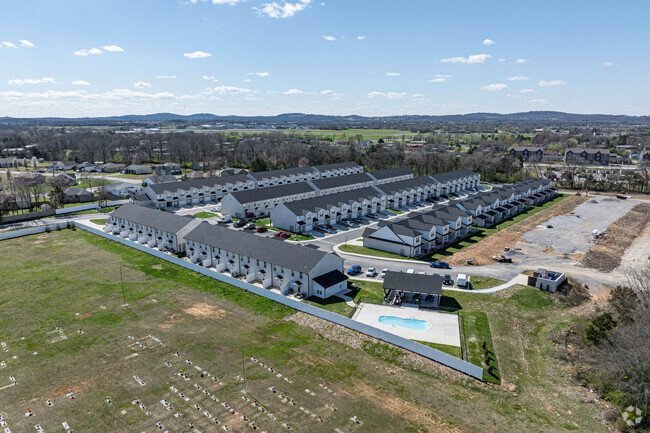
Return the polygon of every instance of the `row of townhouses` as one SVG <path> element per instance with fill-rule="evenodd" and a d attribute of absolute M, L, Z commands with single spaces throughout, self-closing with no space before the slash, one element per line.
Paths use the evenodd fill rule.
<path fill-rule="evenodd" d="M 238 174 L 217 177 L 192 179 L 180 182 L 174 182 L 150 184 L 138 195 L 133 198 L 132 203 L 146 206 L 160 208 L 170 208 L 218 201 L 229 194 L 261 188 L 265 188 L 269 194 L 280 198 L 283 188 L 274 191 L 270 188 L 297 184 L 323 178 L 327 179 L 357 174 L 362 172 L 364 168 L 354 163 L 347 162 L 320 166 Z M 289 189 L 287 193 L 291 196 L 293 190 Z"/>
<path fill-rule="evenodd" d="M 343 259 L 333 254 L 306 247 L 210 224 L 190 217 L 180 216 L 141 206 L 127 204 L 113 211 L 105 224 L 104 231 L 159 250 L 177 253 L 185 252 L 192 263 L 221 272 L 226 272 L 235 277 L 243 277 L 247 282 L 258 283 L 265 288 L 278 288 L 283 294 L 292 291 L 308 297 L 313 296 L 326 298 L 347 289 L 347 278 L 343 272 Z"/>
<path fill-rule="evenodd" d="M 438 198 L 442 195 L 464 191 L 475 191 L 479 185 L 480 176 L 468 170 L 464 170 L 432 176 L 412 177 L 404 179 L 402 169 L 398 168 L 394 173 L 399 180 L 382 183 L 356 180 L 352 183 L 317 190 L 314 197 L 289 201 L 277 205 L 270 210 L 271 222 L 275 227 L 297 233 L 308 232 L 321 225 L 340 223 L 342 219 L 356 218 L 421 202 L 431 198 Z"/>
<path fill-rule="evenodd" d="M 526 206 L 540 205 L 556 196 L 556 190 L 548 180 L 531 179 L 512 185 L 494 189 L 463 200 L 453 200 L 443 205 L 438 205 L 427 211 L 413 215 L 406 219 L 397 222 L 380 221 L 377 228 L 367 228 L 362 235 L 364 247 L 376 249 L 410 257 L 416 257 L 427 254 L 446 245 L 453 243 L 469 235 L 474 231 L 473 226 L 487 227 L 523 212 Z"/>

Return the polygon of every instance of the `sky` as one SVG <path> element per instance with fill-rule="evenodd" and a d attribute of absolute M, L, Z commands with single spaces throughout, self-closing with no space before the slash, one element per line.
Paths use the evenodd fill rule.
<path fill-rule="evenodd" d="M 82 117 L 171 112 L 180 114 L 209 113 L 220 115 L 272 115 L 291 112 L 322 114 L 375 116 L 416 114 L 435 115 L 486 112 L 508 113 L 541 110 L 587 113 L 650 115 L 650 3 L 646 0 L 495 1 L 435 0 L 117 0 L 1 0 L 0 5 L 0 116 L 25 117 Z"/>

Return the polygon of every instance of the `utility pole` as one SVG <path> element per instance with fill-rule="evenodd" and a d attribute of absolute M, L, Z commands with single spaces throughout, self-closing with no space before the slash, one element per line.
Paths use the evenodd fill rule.
<path fill-rule="evenodd" d="M 121 286 L 123 298 L 123 305 L 126 306 L 125 295 L 124 286 L 122 268 L 122 264 L 120 267 L 120 272 Z"/>

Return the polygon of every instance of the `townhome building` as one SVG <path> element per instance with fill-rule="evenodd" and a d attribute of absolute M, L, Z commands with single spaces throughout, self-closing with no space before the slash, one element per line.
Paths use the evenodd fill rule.
<path fill-rule="evenodd" d="M 193 229 L 199 225 L 200 221 L 191 217 L 174 215 L 170 213 L 131 204 L 125 204 L 113 211 L 105 223 L 104 231 L 148 246 L 157 248 L 162 251 L 170 251 L 176 253 L 185 251 L 185 236 Z"/>
<path fill-rule="evenodd" d="M 118 197 L 128 197 L 135 194 L 140 192 L 142 190 L 142 186 L 136 184 L 124 182 L 113 182 L 106 187 L 106 190 L 111 194 Z"/>
<path fill-rule="evenodd" d="M 236 218 L 257 217 L 269 215 L 272 209 L 283 203 L 310 198 L 316 196 L 316 191 L 308 182 L 299 182 L 297 183 L 289 183 L 284 185 L 270 186 L 243 191 L 233 192 L 225 196 L 221 202 L 222 206 L 222 213 Z"/>
<path fill-rule="evenodd" d="M 175 176 L 171 175 L 155 175 L 147 177 L 143 180 L 143 184 L 146 186 L 157 184 L 173 182 L 177 182 L 178 180 Z"/>
<path fill-rule="evenodd" d="M 179 164 L 169 162 L 171 163 L 166 163 L 162 164 L 154 165 L 153 170 L 158 175 L 178 175 L 182 173 L 181 168 Z"/>
<path fill-rule="evenodd" d="M 567 164 L 579 164 L 602 165 L 609 165 L 610 153 L 609 149 L 589 148 L 570 148 L 565 151 L 564 158 L 564 162 Z"/>
<path fill-rule="evenodd" d="M 232 175 L 234 176 L 206 178 L 172 182 L 150 184 L 143 189 L 142 193 L 148 197 L 151 202 L 153 202 L 156 208 L 168 208 L 212 202 L 216 202 L 228 194 L 233 192 L 249 190 L 255 188 L 255 182 L 244 175 Z"/>
<path fill-rule="evenodd" d="M 344 261 L 341 257 L 315 249 L 304 247 L 214 225 L 203 222 L 186 235 L 187 253 L 191 261 L 207 268 L 213 268 L 220 272 L 227 272 L 236 277 L 243 277 L 249 283 L 258 283 L 264 288 L 277 288 L 284 294 L 291 292 L 307 297 L 313 296 L 324 299 L 341 292 L 347 289 L 347 278 L 343 272 Z"/>
<path fill-rule="evenodd" d="M 325 179 L 334 177 L 345 176 L 363 173 L 363 167 L 354 162 L 344 162 L 340 163 L 336 163 L 324 165 L 319 165 L 313 166 L 313 169 L 320 173 L 320 178 Z"/>
<path fill-rule="evenodd" d="M 528 146 L 513 146 L 508 149 L 508 153 L 513 157 L 520 157 L 523 162 L 542 162 L 544 155 L 544 150 L 542 147 Z"/>
<path fill-rule="evenodd" d="M 366 228 L 362 234 L 364 247 L 385 251 L 407 257 L 417 257 L 423 254 L 422 249 L 422 237 L 420 232 L 410 227 L 406 224 L 392 223 L 388 223 L 376 228 Z"/>
<path fill-rule="evenodd" d="M 139 175 L 150 174 L 153 172 L 151 167 L 143 165 L 132 164 L 127 166 L 124 169 L 124 173 L 129 174 Z"/>
<path fill-rule="evenodd" d="M 320 179 L 321 174 L 310 167 L 297 167 L 293 168 L 258 172 L 252 172 L 247 175 L 248 177 L 256 182 L 256 187 L 265 187 L 289 184 L 310 181 L 308 180 Z"/>
<path fill-rule="evenodd" d="M 309 181 L 310 185 L 314 187 L 319 195 L 325 195 L 374 186 L 374 180 L 366 173 L 359 173 L 342 176 L 322 178 L 321 179 Z"/>
<path fill-rule="evenodd" d="M 403 180 L 409 179 L 414 177 L 413 173 L 407 168 L 403 166 L 399 166 L 401 167 L 397 167 L 381 170 L 373 171 L 368 173 L 374 180 L 376 185 Z"/>
<path fill-rule="evenodd" d="M 480 175 L 473 172 L 473 171 L 466 169 L 462 169 L 449 172 L 432 175 L 431 177 L 439 182 L 440 195 L 445 196 L 451 193 L 456 193 L 464 191 L 469 191 L 476 190 L 480 183 Z"/>
<path fill-rule="evenodd" d="M 329 225 L 340 222 L 344 219 L 358 218 L 384 211 L 387 205 L 386 196 L 374 187 L 366 187 L 358 189 L 313 197 L 306 199 L 283 203 L 272 209 L 270 215 L 273 226 L 282 229 L 298 233 L 308 232 L 321 225 Z"/>
<path fill-rule="evenodd" d="M 439 187 L 439 182 L 428 176 L 412 178 L 386 183 L 379 184 L 376 188 L 383 192 L 387 197 L 387 204 L 388 208 L 397 208 L 408 205 L 421 202 L 432 197 L 435 197 Z"/>

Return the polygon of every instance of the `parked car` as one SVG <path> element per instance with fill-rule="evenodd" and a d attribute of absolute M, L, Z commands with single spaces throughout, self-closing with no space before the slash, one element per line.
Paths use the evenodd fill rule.
<path fill-rule="evenodd" d="M 469 279 L 466 274 L 458 274 L 457 279 L 457 285 L 459 288 L 463 288 L 469 285 Z"/>
<path fill-rule="evenodd" d="M 440 274 L 436 273 L 433 273 L 433 276 L 436 277 L 440 277 Z"/>
<path fill-rule="evenodd" d="M 220 223 L 228 223 L 232 221 L 232 219 L 229 215 L 225 215 L 218 218 L 217 222 Z"/>
<path fill-rule="evenodd" d="M 377 219 L 377 218 L 376 214 L 375 214 L 369 213 L 371 214 L 367 214 L 367 217 L 373 219 Z"/>
<path fill-rule="evenodd" d="M 347 227 L 350 227 L 351 225 L 350 221 L 346 220 L 343 220 L 339 223 Z"/>
<path fill-rule="evenodd" d="M 426 272 L 420 271 L 422 272 L 418 272 L 418 274 L 426 275 Z"/>
<path fill-rule="evenodd" d="M 255 223 L 252 223 L 252 222 L 245 225 L 244 229 L 248 230 L 252 230 L 256 229 L 256 227 Z"/>
<path fill-rule="evenodd" d="M 409 269 L 405 272 L 408 274 L 413 274 L 415 273 L 414 269 Z"/>
<path fill-rule="evenodd" d="M 365 221 L 361 218 L 353 218 L 353 221 L 359 224 L 363 224 L 364 222 Z"/>
<path fill-rule="evenodd" d="M 443 281 L 443 285 L 453 285 L 453 281 L 450 274 L 445 274 L 444 277 Z"/>
<path fill-rule="evenodd" d="M 219 212 L 219 209 L 215 208 L 210 209 L 211 212 Z"/>
<path fill-rule="evenodd" d="M 335 230 L 335 228 L 331 225 L 326 225 L 326 227 L 330 229 L 330 231 L 334 232 Z"/>
<path fill-rule="evenodd" d="M 245 226 L 246 224 L 247 223 L 243 220 L 239 220 L 234 223 L 234 227 L 240 228 Z"/>
<path fill-rule="evenodd" d="M 366 276 L 369 277 L 375 277 L 377 274 L 376 269 L 373 267 L 369 267 L 366 272 Z"/>
<path fill-rule="evenodd" d="M 450 267 L 448 263 L 443 261 L 438 261 L 436 262 L 430 262 L 429 266 L 433 268 L 446 269 L 450 269 Z"/>
<path fill-rule="evenodd" d="M 246 215 L 247 218 L 251 218 L 255 217 L 255 214 L 251 212 L 247 212 Z"/>
<path fill-rule="evenodd" d="M 326 233 L 331 233 L 332 231 L 328 226 L 324 225 L 319 225 L 321 226 L 317 227 Z"/>
<path fill-rule="evenodd" d="M 348 274 L 351 275 L 356 275 L 361 273 L 362 271 L 362 269 L 360 265 L 352 265 L 347 271 Z"/>
<path fill-rule="evenodd" d="M 388 268 L 383 268 L 380 275 L 381 278 L 384 278 L 386 274 L 389 270 Z"/>
<path fill-rule="evenodd" d="M 268 231 L 268 229 L 266 227 L 260 226 L 261 227 L 257 227 L 256 230 L 257 233 L 264 233 Z"/>

